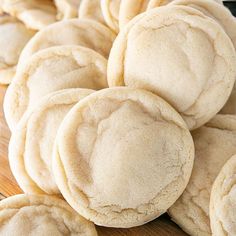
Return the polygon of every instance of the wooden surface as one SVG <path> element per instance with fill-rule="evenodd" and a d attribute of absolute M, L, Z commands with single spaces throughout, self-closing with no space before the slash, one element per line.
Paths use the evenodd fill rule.
<path fill-rule="evenodd" d="M 4 96 L 6 89 L 6 87 L 0 85 L 0 200 L 4 198 L 15 194 L 22 193 L 21 189 L 18 186 L 14 178 L 11 173 L 8 162 L 7 157 L 8 144 L 10 136 L 10 132 L 6 124 L 4 117 L 2 105 Z M 99 236 L 187 236 L 177 225 L 172 222 L 166 214 L 147 224 L 142 226 L 129 229 L 120 229 L 97 227 Z"/>

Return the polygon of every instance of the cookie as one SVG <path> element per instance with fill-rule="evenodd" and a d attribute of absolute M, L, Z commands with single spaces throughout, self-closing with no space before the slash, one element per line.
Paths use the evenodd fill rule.
<path fill-rule="evenodd" d="M 58 47 L 52 47 L 41 51 L 32 56 L 28 62 L 22 69 L 17 72 L 13 80 L 6 93 L 4 101 L 4 111 L 7 122 L 11 130 L 13 130 L 27 109 L 30 109 L 38 104 L 41 98 L 52 92 L 68 88 L 82 88 L 99 89 L 107 87 L 106 72 L 106 68 L 107 60 L 98 53 L 88 48 L 76 46 L 60 46 Z"/>
<path fill-rule="evenodd" d="M 120 4 L 121 0 L 101 0 L 101 5 L 102 13 L 106 23 L 114 32 L 118 33 L 119 31 L 119 23 L 118 18 L 119 20 L 119 14 Z"/>
<path fill-rule="evenodd" d="M 77 1 L 71 0 L 55 0 L 55 4 L 57 8 L 58 13 L 57 14 L 57 19 L 61 20 L 62 19 L 68 19 L 78 17 L 78 10 L 81 0 L 75 0 Z"/>
<path fill-rule="evenodd" d="M 185 123 L 177 112 L 172 107 L 159 97 L 144 90 L 125 88 L 109 88 L 91 94 L 74 106 L 66 116 L 61 125 L 57 134 L 53 160 L 53 171 L 57 185 L 65 198 L 73 208 L 86 218 L 98 225 L 125 228 L 141 225 L 156 218 L 165 212 L 177 199 L 186 187 L 191 173 L 194 156 L 194 148 L 192 138 Z"/>
<path fill-rule="evenodd" d="M 199 11 L 189 7 L 171 5 L 150 10 L 138 16 L 131 21 L 124 30 L 119 33 L 113 45 L 108 62 L 108 83 L 110 87 L 117 86 L 126 86 L 134 88 L 142 88 L 153 92 L 165 99 L 168 102 L 181 114 L 191 130 L 196 129 L 211 119 L 215 114 L 219 112 L 226 102 L 231 93 L 236 76 L 236 55 L 234 47 L 230 39 L 219 24 Z"/>
<path fill-rule="evenodd" d="M 90 19 L 96 21 L 105 25 L 106 24 L 102 13 L 100 2 L 100 0 L 82 0 L 79 8 L 79 12 L 78 14 L 80 19 Z"/>
<path fill-rule="evenodd" d="M 1 15 L 0 18 L 0 36 L 1 34 L 0 41 L 0 84 L 9 84 L 14 76 L 19 56 L 22 50 L 26 44 L 34 34 L 35 32 L 31 30 L 26 28 L 24 24 L 13 17 L 5 15 Z"/>
<path fill-rule="evenodd" d="M 211 189 L 214 181 L 222 167 L 229 158 L 236 153 L 236 116 L 231 115 L 216 115 L 211 121 L 192 133 L 195 146 L 195 159 L 191 177 L 186 189 L 182 195 L 169 210 L 169 213 L 173 220 L 185 231 L 189 234 L 195 236 L 211 236 L 210 222 L 209 217 L 209 206 Z"/>
<path fill-rule="evenodd" d="M 146 11 L 149 0 L 135 0 L 137 1 L 129 0 L 121 0 L 120 3 L 119 20 L 119 27 L 120 29 L 124 28 L 125 25 L 137 15 L 145 11 Z"/>
<path fill-rule="evenodd" d="M 19 63 L 17 69 L 22 67 L 33 54 L 43 49 L 48 48 L 53 46 L 68 45 L 77 45 L 93 49 L 102 55 L 108 57 L 115 35 L 110 29 L 99 23 L 89 20 L 70 19 L 68 20 L 59 22 L 51 25 L 45 28 L 36 34 L 25 47 L 19 59 Z"/>
<path fill-rule="evenodd" d="M 52 153 L 54 142 L 58 128 L 64 117 L 67 113 L 74 105 L 85 97 L 93 92 L 93 90 L 76 88 L 78 89 L 68 89 L 62 90 L 52 93 L 47 96 L 33 109 L 25 114 L 11 136 L 9 147 L 9 160 L 12 172 L 20 187 L 27 193 L 37 193 L 58 194 L 60 193 L 55 183 L 51 168 Z"/>
<path fill-rule="evenodd" d="M 7 13 L 18 18 L 19 19 L 28 27 L 35 30 L 39 30 L 50 24 L 54 23 L 56 20 L 56 9 L 52 1 L 50 0 L 19 0 L 15 1 L 9 0 L 4 0 L 2 8 Z"/>
<path fill-rule="evenodd" d="M 212 233 L 213 236 L 221 236 L 236 235 L 236 221 L 235 223 L 236 215 L 236 195 L 235 191 L 236 187 L 236 155 L 233 155 L 227 162 L 223 167 L 214 182 L 211 193 L 210 204 L 210 217 Z"/>
<path fill-rule="evenodd" d="M 70 235 L 93 236 L 97 236 L 96 230 L 93 223 L 88 221 L 75 212 L 65 201 L 58 198 L 46 195 L 31 195 L 21 194 L 19 195 L 13 196 L 0 201 L 0 234 L 3 236 L 42 235 Z"/>

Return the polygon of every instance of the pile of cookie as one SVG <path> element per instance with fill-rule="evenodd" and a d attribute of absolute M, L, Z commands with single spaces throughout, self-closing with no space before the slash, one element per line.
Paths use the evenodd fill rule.
<path fill-rule="evenodd" d="M 217 236 L 236 235 L 236 155 L 236 92 L 234 84 L 236 76 L 236 20 L 220 0 L 84 0 L 80 1 L 64 0 L 0 0 L 0 83 L 9 84 L 4 101 L 5 117 L 12 134 L 9 146 L 9 160 L 12 172 L 25 194 L 14 196 L 0 202 L 0 235 L 97 235 L 94 224 L 107 227 L 126 228 L 142 225 L 167 212 L 182 229 L 191 235 L 213 235 Z"/>

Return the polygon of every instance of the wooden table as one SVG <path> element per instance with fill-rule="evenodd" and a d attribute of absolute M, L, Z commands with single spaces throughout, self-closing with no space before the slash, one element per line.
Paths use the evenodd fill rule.
<path fill-rule="evenodd" d="M 22 190 L 20 189 L 11 173 L 9 166 L 7 157 L 8 155 L 8 144 L 10 136 L 10 132 L 6 124 L 4 117 L 2 105 L 5 92 L 7 87 L 0 85 L 0 200 L 6 197 L 17 194 L 22 193 Z M 100 236 L 186 236 L 187 234 L 182 231 L 179 227 L 170 220 L 167 214 L 166 214 L 147 224 L 142 226 L 129 229 L 117 229 L 111 228 L 97 227 L 98 232 Z"/>

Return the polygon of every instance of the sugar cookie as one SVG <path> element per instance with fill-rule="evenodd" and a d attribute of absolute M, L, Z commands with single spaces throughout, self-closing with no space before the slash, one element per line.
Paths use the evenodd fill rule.
<path fill-rule="evenodd" d="M 50 24 L 54 23 L 56 20 L 56 9 L 53 3 L 53 1 L 49 0 L 5 0 L 3 1 L 3 5 L 2 7 L 5 12 L 20 19 L 26 26 L 35 30 L 39 30 Z"/>
<path fill-rule="evenodd" d="M 141 225 L 161 215 L 174 203 L 184 190 L 191 174 L 194 156 L 194 148 L 191 136 L 185 123 L 177 112 L 172 107 L 159 97 L 144 90 L 125 88 L 109 88 L 91 94 L 74 106 L 66 116 L 61 125 L 58 132 L 53 161 L 53 171 L 57 185 L 65 198 L 79 213 L 96 224 L 111 227 L 119 227 L 126 228 Z"/>
<path fill-rule="evenodd" d="M 6 93 L 4 101 L 4 111 L 7 122 L 11 130 L 13 130 L 27 109 L 31 109 L 32 107 L 36 106 L 42 97 L 52 92 L 68 88 L 82 88 L 99 89 L 107 87 L 106 72 L 106 68 L 107 60 L 99 54 L 92 50 L 91 49 L 77 46 L 60 46 L 46 49 L 39 52 L 32 56 L 27 65 L 17 72 L 13 80 Z"/>
<path fill-rule="evenodd" d="M 12 172 L 23 191 L 27 193 L 37 193 L 58 194 L 60 193 L 55 183 L 51 168 L 52 153 L 54 142 L 59 125 L 68 111 L 78 102 L 85 97 L 93 92 L 93 90 L 76 88 L 78 89 L 68 89 L 62 90 L 52 93 L 47 96 L 33 109 L 24 115 L 16 129 L 14 131 L 11 137 L 9 147 L 9 160 Z"/>
<path fill-rule="evenodd" d="M 1 201 L 0 202 L 0 234 L 3 236 L 43 235 L 48 235 L 59 236 L 70 235 L 93 236 L 97 236 L 96 230 L 93 223 L 88 221 L 76 213 L 65 201 L 58 198 L 46 195 L 30 195 L 22 194 L 7 198 Z"/>
<path fill-rule="evenodd" d="M 185 231 L 192 236 L 211 236 L 210 222 L 209 217 L 209 205 L 211 189 L 214 181 L 222 167 L 229 158 L 236 153 L 236 116 L 231 115 L 216 115 L 211 121 L 192 133 L 195 146 L 195 159 L 191 177 L 186 189 L 182 195 L 169 210 L 169 213 L 174 221 Z"/>
<path fill-rule="evenodd" d="M 133 19 L 125 29 L 119 33 L 113 45 L 108 62 L 108 83 L 110 87 L 117 86 L 125 86 L 145 89 L 153 92 L 160 96 L 170 103 L 182 116 L 191 130 L 196 129 L 211 119 L 225 104 L 231 93 L 236 76 L 236 55 L 235 50 L 231 41 L 219 24 L 199 11 L 189 7 L 170 5 L 172 6 L 159 7 L 142 14 Z"/>

